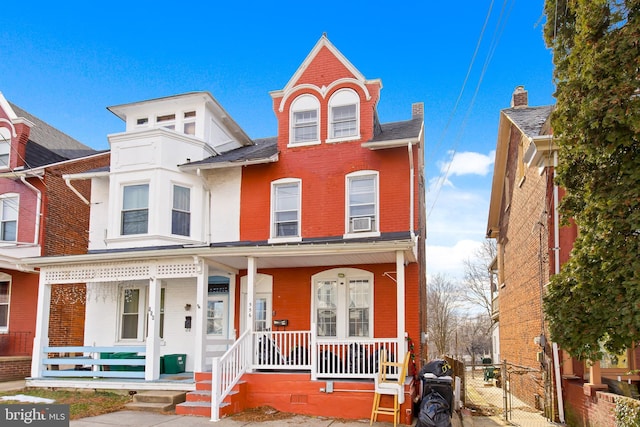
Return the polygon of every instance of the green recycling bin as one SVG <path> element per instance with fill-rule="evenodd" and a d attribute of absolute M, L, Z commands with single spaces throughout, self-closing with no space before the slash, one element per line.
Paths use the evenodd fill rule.
<path fill-rule="evenodd" d="M 112 365 L 110 370 L 119 371 L 144 371 L 145 368 L 144 365 Z M 111 359 L 145 359 L 145 356 L 140 356 L 134 352 L 122 352 L 118 353 L 111 354 Z"/>
<path fill-rule="evenodd" d="M 186 354 L 171 354 L 163 356 L 164 360 L 164 372 L 167 374 L 175 374 L 185 372 Z"/>

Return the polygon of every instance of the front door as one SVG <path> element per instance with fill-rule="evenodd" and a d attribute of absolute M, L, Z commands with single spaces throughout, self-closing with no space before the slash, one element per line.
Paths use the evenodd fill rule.
<path fill-rule="evenodd" d="M 254 331 L 270 331 L 272 327 L 272 298 L 273 276 L 260 273 L 256 275 L 256 282 L 254 286 L 255 297 L 254 298 L 253 323 Z M 247 328 L 247 276 L 241 277 L 241 308 L 240 329 L 243 333 Z"/>
<path fill-rule="evenodd" d="M 222 356 L 232 342 L 229 335 L 229 320 L 230 316 L 229 297 L 229 278 L 221 276 L 209 276 L 208 289 L 206 319 L 207 348 L 206 349 L 207 354 L 215 357 Z"/>

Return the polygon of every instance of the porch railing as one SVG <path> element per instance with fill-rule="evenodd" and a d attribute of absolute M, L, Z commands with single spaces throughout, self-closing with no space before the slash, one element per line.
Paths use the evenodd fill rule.
<path fill-rule="evenodd" d="M 42 365 L 42 377 L 56 377 L 113 378 L 145 378 L 145 368 L 146 358 L 143 354 L 147 351 L 145 346 L 129 346 L 107 347 L 86 346 L 64 347 L 45 346 L 43 350 Z"/>
<path fill-rule="evenodd" d="M 377 371 L 380 353 L 384 351 L 387 357 L 396 360 L 398 353 L 398 340 L 394 338 L 364 338 L 334 339 L 318 338 L 309 331 L 262 331 L 253 333 L 253 350 L 252 369 L 259 370 L 311 370 L 312 379 L 323 378 L 374 378 Z"/>
<path fill-rule="evenodd" d="M 220 406 L 223 401 L 250 366 L 251 334 L 246 330 L 222 357 L 214 357 L 212 363 L 212 395 L 211 421 L 217 421 L 220 419 L 219 414 Z"/>

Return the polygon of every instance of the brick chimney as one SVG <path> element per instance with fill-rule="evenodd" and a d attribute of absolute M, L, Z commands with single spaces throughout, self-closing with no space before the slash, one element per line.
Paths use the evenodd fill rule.
<path fill-rule="evenodd" d="M 524 108 L 528 107 L 528 92 L 524 88 L 524 86 L 517 86 L 514 91 L 512 95 L 511 106 L 513 108 Z"/>
<path fill-rule="evenodd" d="M 416 103 L 412 103 L 412 119 L 419 118 L 423 118 L 424 116 L 424 103 L 420 102 Z"/>

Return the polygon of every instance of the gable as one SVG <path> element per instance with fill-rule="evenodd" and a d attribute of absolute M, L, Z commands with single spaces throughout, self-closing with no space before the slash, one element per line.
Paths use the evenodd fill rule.
<path fill-rule="evenodd" d="M 296 81 L 292 81 L 294 87 L 304 84 L 312 84 L 319 87 L 328 86 L 335 81 L 344 78 L 349 78 L 363 81 L 362 75 L 356 75 L 326 46 L 322 46 L 320 50 L 315 56 L 304 70 Z"/>

